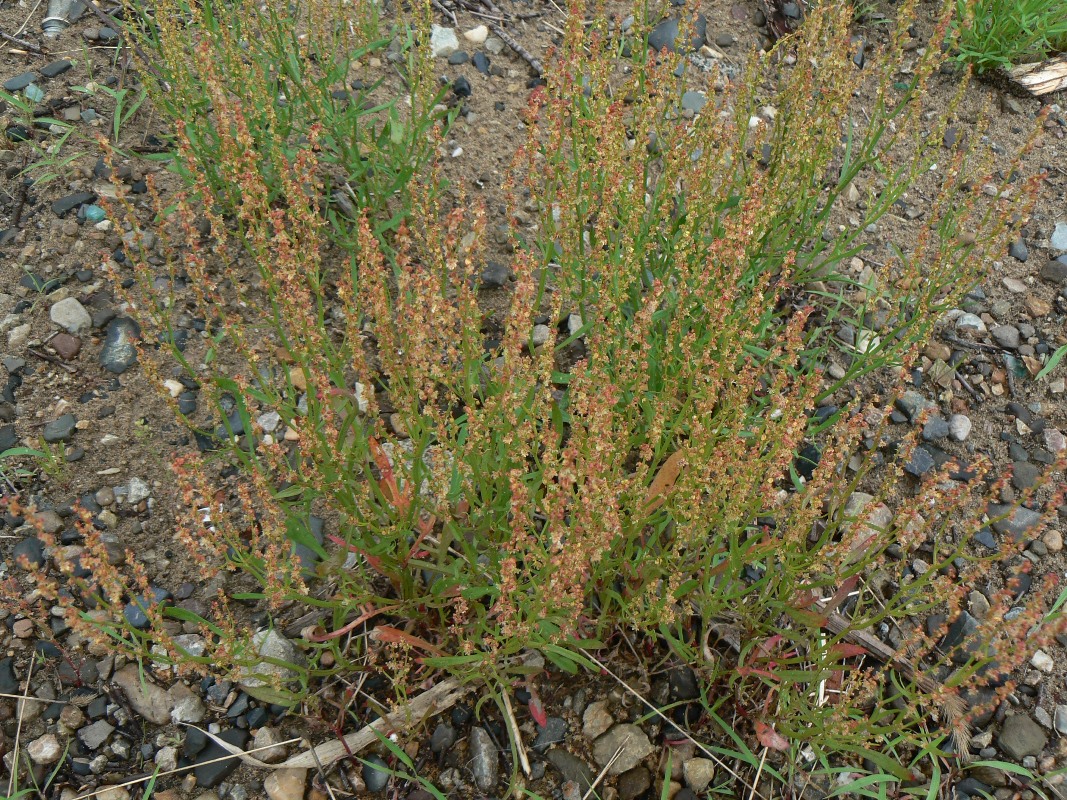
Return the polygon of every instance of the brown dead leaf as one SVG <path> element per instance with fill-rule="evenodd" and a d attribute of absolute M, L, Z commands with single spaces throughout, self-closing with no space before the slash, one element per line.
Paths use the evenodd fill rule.
<path fill-rule="evenodd" d="M 684 451 L 679 449 L 666 459 L 650 485 L 646 496 L 643 509 L 645 513 L 650 513 L 660 507 L 666 499 L 667 495 L 674 486 L 681 472 L 686 465 Z"/>

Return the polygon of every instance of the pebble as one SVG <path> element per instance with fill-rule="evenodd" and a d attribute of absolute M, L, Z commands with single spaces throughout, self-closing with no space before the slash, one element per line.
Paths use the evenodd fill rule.
<path fill-rule="evenodd" d="M 1067 282 L 1067 264 L 1058 260 L 1050 260 L 1040 269 L 1039 274 L 1040 278 L 1051 283 L 1062 283 Z"/>
<path fill-rule="evenodd" d="M 1067 439 L 1062 432 L 1054 428 L 1046 428 L 1043 434 L 1045 448 L 1053 453 L 1057 453 L 1061 452 L 1067 448 Z"/>
<path fill-rule="evenodd" d="M 954 414 L 948 419 L 949 429 L 949 436 L 953 441 L 960 442 L 966 440 L 970 433 L 972 426 L 971 420 L 966 415 L 960 414 Z"/>
<path fill-rule="evenodd" d="M 1041 523 L 1041 514 L 1022 505 L 1014 509 L 1009 505 L 991 503 L 987 512 L 990 518 L 998 518 L 1006 514 L 1007 516 L 992 523 L 993 530 L 1002 535 L 1011 535 L 1014 539 L 1018 540 L 1030 529 Z"/>
<path fill-rule="evenodd" d="M 463 76 L 458 76 L 452 84 L 452 91 L 455 96 L 461 98 L 471 97 L 472 92 L 472 88 L 467 78 Z"/>
<path fill-rule="evenodd" d="M 453 28 L 432 25 L 431 30 L 430 46 L 433 57 L 446 58 L 459 49 L 460 45 L 456 34 Z"/>
<path fill-rule="evenodd" d="M 74 433 L 77 421 L 73 414 L 66 414 L 51 422 L 45 425 L 42 431 L 42 436 L 46 442 L 51 443 L 65 442 L 70 440 Z"/>
<path fill-rule="evenodd" d="M 1063 537 L 1061 532 L 1055 529 L 1049 529 L 1043 534 L 1042 539 L 1047 549 L 1051 553 L 1057 553 L 1063 551 Z"/>
<path fill-rule="evenodd" d="M 89 330 L 92 324 L 92 319 L 84 307 L 76 298 L 68 297 L 53 304 L 50 310 L 50 318 L 53 323 L 62 328 L 72 335 L 79 335 Z"/>
<path fill-rule="evenodd" d="M 539 728 L 538 734 L 530 747 L 540 753 L 544 752 L 551 746 L 564 741 L 568 726 L 565 720 L 559 717 L 547 717 L 546 725 Z"/>
<path fill-rule="evenodd" d="M 270 800 L 302 800 L 304 793 L 308 769 L 281 769 L 273 772 L 264 780 L 263 787 Z"/>
<path fill-rule="evenodd" d="M 50 63 L 40 69 L 40 74 L 44 77 L 50 79 L 58 76 L 69 70 L 73 65 L 70 60 L 62 59 Z"/>
<path fill-rule="evenodd" d="M 964 313 L 957 318 L 955 325 L 958 330 L 971 330 L 980 333 L 985 333 L 987 329 L 985 322 L 979 317 L 972 313 Z"/>
<path fill-rule="evenodd" d="M 593 745 L 593 757 L 602 768 L 611 761 L 617 751 L 621 748 L 621 753 L 608 770 L 608 774 L 617 775 L 633 768 L 653 752 L 654 748 L 645 733 L 636 725 L 626 723 L 616 725 L 596 740 Z"/>
<path fill-rule="evenodd" d="M 922 433 L 922 438 L 926 441 L 936 441 L 944 438 L 950 435 L 950 426 L 948 422 L 941 417 L 936 415 L 929 418 L 923 428 Z"/>
<path fill-rule="evenodd" d="M 691 758 L 683 764 L 683 774 L 688 785 L 695 793 L 700 794 L 710 785 L 715 775 L 715 763 L 709 759 L 701 758 Z"/>
<path fill-rule="evenodd" d="M 12 92 L 16 92 L 21 90 L 32 83 L 36 76 L 35 72 L 26 72 L 9 79 L 2 84 L 5 91 Z"/>
<path fill-rule="evenodd" d="M 1017 349 L 1021 343 L 1021 335 L 1019 329 L 1012 325 L 999 325 L 992 328 L 989 332 L 993 339 L 1001 346 L 1010 349 Z"/>
<path fill-rule="evenodd" d="M 565 782 L 574 782 L 583 794 L 588 791 L 593 784 L 595 773 L 585 762 L 565 749 L 557 747 L 552 749 L 546 754 L 545 758 L 561 775 Z"/>
<path fill-rule="evenodd" d="M 259 631 L 253 637 L 252 644 L 259 657 L 273 659 L 290 664 L 303 666 L 305 658 L 295 645 L 275 630 Z M 262 661 L 253 667 L 242 669 L 240 684 L 245 689 L 258 688 L 268 685 L 270 677 L 276 676 L 284 683 L 297 678 L 299 673 L 295 669 L 266 661 Z"/>
<path fill-rule="evenodd" d="M 114 374 L 122 374 L 137 361 L 137 352 L 134 341 L 140 337 L 140 328 L 131 318 L 117 317 L 108 323 L 104 344 L 100 354 L 100 362 L 103 367 Z"/>
<path fill-rule="evenodd" d="M 648 45 L 651 50 L 658 52 L 665 48 L 671 52 L 676 52 L 676 44 L 680 31 L 680 25 L 679 18 L 673 16 L 665 19 L 654 27 L 648 37 Z M 690 28 L 690 49 L 697 50 L 704 44 L 706 31 L 706 18 L 698 13 Z"/>
<path fill-rule="evenodd" d="M 480 283 L 483 288 L 501 288 L 505 286 L 510 276 L 510 269 L 505 265 L 495 261 L 489 261 L 480 274 Z"/>
<path fill-rule="evenodd" d="M 1056 707 L 1054 717 L 1054 726 L 1057 732 L 1064 735 L 1067 735 L 1067 704 L 1058 704 Z"/>
<path fill-rule="evenodd" d="M 1032 666 L 1046 674 L 1051 674 L 1055 667 L 1055 662 L 1052 657 L 1042 650 L 1037 650 L 1031 658 L 1030 662 Z"/>
<path fill-rule="evenodd" d="M 96 750 L 102 746 L 110 735 L 116 728 L 105 720 L 100 720 L 80 729 L 77 733 L 77 737 L 82 741 L 89 750 Z"/>
<path fill-rule="evenodd" d="M 488 37 L 489 31 L 486 25 L 479 25 L 463 33 L 463 37 L 469 42 L 476 45 L 484 44 Z"/>
<path fill-rule="evenodd" d="M 115 684 L 124 691 L 132 708 L 150 722 L 157 725 L 165 725 L 171 723 L 171 699 L 166 691 L 153 682 L 142 676 L 136 665 L 131 664 L 124 667 L 116 672 L 112 679 Z"/>
<path fill-rule="evenodd" d="M 81 339 L 68 333 L 60 333 L 49 339 L 49 344 L 55 351 L 59 357 L 65 361 L 71 361 L 78 355 L 82 347 L 82 343 Z"/>
<path fill-rule="evenodd" d="M 64 750 L 56 736 L 52 734 L 45 734 L 29 744 L 26 749 L 27 754 L 34 763 L 46 765 L 55 763 L 61 756 Z M 31 705 L 39 705 L 35 703 Z"/>
<path fill-rule="evenodd" d="M 1021 294 L 1027 292 L 1027 287 L 1025 283 L 1019 279 L 1008 277 L 1002 278 L 1002 283 L 1010 292 Z"/>
<path fill-rule="evenodd" d="M 225 757 L 231 754 L 213 740 L 209 740 L 196 756 L 194 763 L 194 774 L 196 778 L 196 785 L 208 789 L 216 787 L 240 767 L 241 761 L 236 757 Z M 243 750 L 249 736 L 248 732 L 239 728 L 229 728 L 214 734 L 225 742 Z M 187 738 L 192 734 L 193 729 L 188 729 Z"/>
<path fill-rule="evenodd" d="M 1028 260 L 1029 254 L 1028 248 L 1023 240 L 1021 238 L 1009 246 L 1009 255 L 1013 258 L 1024 263 Z"/>
<path fill-rule="evenodd" d="M 1053 232 L 1048 243 L 1052 249 L 1059 250 L 1067 250 L 1067 221 L 1057 221 Z"/>
<path fill-rule="evenodd" d="M 1042 473 L 1037 466 L 1029 462 L 1017 461 L 1013 463 L 1011 482 L 1014 487 L 1020 491 L 1032 488 Z"/>
<path fill-rule="evenodd" d="M 255 757 L 268 764 L 281 763 L 287 756 L 286 746 L 279 744 L 285 740 L 278 730 L 269 726 L 264 726 L 257 730 L 253 739 L 253 749 L 257 750 Z"/>
<path fill-rule="evenodd" d="M 997 745 L 1006 754 L 1017 761 L 1026 756 L 1038 756 L 1047 743 L 1047 737 L 1043 728 L 1028 715 L 1024 713 L 1018 713 L 1006 719 L 997 738 Z"/>
<path fill-rule="evenodd" d="M 473 728 L 470 735 L 471 767 L 476 784 L 481 791 L 488 793 L 494 788 L 499 778 L 499 759 L 494 742 L 484 728 L 479 726 Z"/>
<path fill-rule="evenodd" d="M 607 731 L 614 724 L 614 720 L 609 710 L 609 701 L 601 700 L 590 704 L 586 709 L 583 718 L 583 734 L 592 741 Z"/>
<path fill-rule="evenodd" d="M 72 210 L 78 207 L 86 204 L 95 202 L 98 196 L 92 192 L 78 192 L 80 193 L 71 194 L 53 202 L 51 209 L 57 216 L 63 217 Z"/>

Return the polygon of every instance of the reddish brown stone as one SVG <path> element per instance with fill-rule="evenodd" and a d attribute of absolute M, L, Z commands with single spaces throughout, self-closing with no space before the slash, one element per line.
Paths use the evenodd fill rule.
<path fill-rule="evenodd" d="M 59 333 L 50 340 L 49 344 L 63 360 L 71 360 L 77 356 L 80 351 L 82 344 L 81 339 L 68 333 Z"/>

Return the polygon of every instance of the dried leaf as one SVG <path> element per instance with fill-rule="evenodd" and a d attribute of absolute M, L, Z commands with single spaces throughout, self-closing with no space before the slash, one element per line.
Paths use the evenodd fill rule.
<path fill-rule="evenodd" d="M 789 742 L 777 732 L 769 725 L 758 720 L 755 724 L 757 738 L 764 747 L 782 752 L 788 751 L 790 748 Z"/>
<path fill-rule="evenodd" d="M 379 625 L 372 630 L 369 635 L 374 640 L 388 643 L 403 644 L 443 657 L 447 655 L 444 651 L 421 638 L 405 632 L 391 626 Z"/>
<path fill-rule="evenodd" d="M 658 508 L 665 502 L 667 493 L 672 489 L 686 464 L 684 450 L 678 450 L 666 459 L 649 487 L 645 500 L 644 507 L 645 513 L 650 513 Z"/>

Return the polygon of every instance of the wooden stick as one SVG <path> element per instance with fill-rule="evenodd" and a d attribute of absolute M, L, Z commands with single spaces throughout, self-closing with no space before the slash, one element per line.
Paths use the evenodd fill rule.
<path fill-rule="evenodd" d="M 393 732 L 406 729 L 452 706 L 472 689 L 473 685 L 462 685 L 458 680 L 449 678 L 418 696 L 388 716 L 380 718 L 356 732 L 349 734 L 341 741 L 331 741 L 322 744 L 310 751 L 297 755 L 278 765 L 269 765 L 273 769 L 289 768 L 313 769 L 331 764 L 378 741 L 380 736 L 386 736 Z"/>

